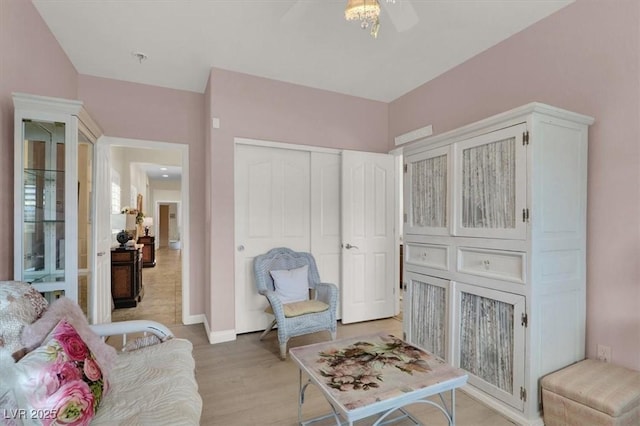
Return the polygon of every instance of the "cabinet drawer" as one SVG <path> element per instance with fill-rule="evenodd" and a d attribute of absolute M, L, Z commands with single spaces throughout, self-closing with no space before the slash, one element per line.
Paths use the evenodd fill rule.
<path fill-rule="evenodd" d="M 526 257 L 524 252 L 492 250 L 469 248 L 458 248 L 458 271 L 464 273 L 487 277 L 494 278 L 525 284 L 526 262 Z"/>
<path fill-rule="evenodd" d="M 111 257 L 113 262 L 130 262 L 134 259 L 132 256 L 131 252 L 121 251 L 123 252 L 115 252 L 115 251 L 111 253 Z"/>
<path fill-rule="evenodd" d="M 415 265 L 428 267 L 436 269 L 445 270 L 449 270 L 449 247 L 444 245 L 421 244 L 411 243 L 405 243 L 404 248 L 406 252 L 404 256 L 407 263 Z"/>

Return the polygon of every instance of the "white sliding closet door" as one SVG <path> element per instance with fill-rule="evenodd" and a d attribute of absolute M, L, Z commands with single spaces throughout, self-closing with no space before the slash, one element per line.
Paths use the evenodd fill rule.
<path fill-rule="evenodd" d="M 236 230 L 235 285 L 236 297 L 236 333 L 264 330 L 273 318 L 263 312 L 268 303 L 266 298 L 258 293 L 255 286 L 253 270 L 253 258 L 275 247 L 283 246 L 299 251 L 310 251 L 310 152 L 237 144 L 236 149 L 235 174 L 235 212 Z"/>
<path fill-rule="evenodd" d="M 393 156 L 352 151 L 340 153 L 308 150 L 299 146 L 289 148 L 236 143 L 235 165 L 235 251 L 236 334 L 266 329 L 273 317 L 263 312 L 268 303 L 265 297 L 258 294 L 253 273 L 253 261 L 256 256 L 276 247 L 284 246 L 294 250 L 311 252 L 316 260 L 322 281 L 337 284 L 340 292 L 337 316 L 345 322 L 361 321 L 392 316 L 395 312 L 397 278 L 394 274 L 395 251 L 394 226 L 394 179 Z M 363 249 L 351 250 L 341 249 L 344 240 Z M 343 162 L 346 157 L 348 164 L 346 170 Z M 348 304 L 341 300 L 348 296 Z"/>
<path fill-rule="evenodd" d="M 341 269 L 341 219 L 340 215 L 341 159 L 340 154 L 311 152 L 311 251 L 316 261 L 321 281 L 337 284 L 340 295 Z M 338 320 L 341 316 L 341 305 L 339 296 L 337 312 Z"/>

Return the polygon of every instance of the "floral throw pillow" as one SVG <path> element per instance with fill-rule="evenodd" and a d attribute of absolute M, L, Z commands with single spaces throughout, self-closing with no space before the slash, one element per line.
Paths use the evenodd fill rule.
<path fill-rule="evenodd" d="M 108 385 L 93 354 L 74 328 L 65 320 L 61 320 L 40 347 L 29 353 L 16 364 L 18 370 L 15 387 L 24 405 L 34 421 L 44 424 L 88 425 L 94 416 Z"/>

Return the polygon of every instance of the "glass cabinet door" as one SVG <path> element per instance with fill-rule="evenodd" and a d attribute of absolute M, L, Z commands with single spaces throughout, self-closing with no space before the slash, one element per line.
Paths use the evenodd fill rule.
<path fill-rule="evenodd" d="M 404 227 L 406 234 L 449 235 L 450 194 L 449 185 L 450 162 L 449 164 L 449 147 L 431 150 L 407 156 L 405 164 L 405 223 Z"/>
<path fill-rule="evenodd" d="M 29 282 L 50 301 L 63 295 L 78 302 L 78 200 L 80 188 L 78 174 L 78 115 L 82 109 L 82 102 L 23 94 L 13 94 L 15 131 L 14 160 L 14 279 Z"/>
<path fill-rule="evenodd" d="M 475 137 L 455 144 L 457 191 L 456 195 L 459 208 L 456 212 L 456 227 L 455 234 L 461 236 L 520 239 L 526 238 L 526 177 L 526 148 L 523 143 L 526 126 L 525 123 Z"/>
<path fill-rule="evenodd" d="M 23 258 L 22 274 L 24 280 L 36 283 L 40 282 L 65 281 L 65 123 L 22 119 L 23 143 L 23 184 L 22 193 L 24 218 L 23 241 Z"/>
<path fill-rule="evenodd" d="M 94 209 L 93 204 L 94 183 L 93 172 L 94 145 L 92 138 L 79 129 L 78 136 L 78 189 L 77 193 L 78 199 L 77 243 L 78 285 L 78 303 L 87 317 L 91 317 L 91 302 L 94 296 L 92 292 L 93 272 L 92 245 L 94 237 L 92 214 Z"/>

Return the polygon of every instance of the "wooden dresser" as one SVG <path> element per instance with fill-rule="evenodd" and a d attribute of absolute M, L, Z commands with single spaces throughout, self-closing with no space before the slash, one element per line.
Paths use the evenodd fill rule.
<path fill-rule="evenodd" d="M 155 236 L 143 235 L 138 238 L 137 243 L 144 245 L 142 249 L 142 255 L 143 267 L 153 267 L 156 265 L 155 256 Z"/>
<path fill-rule="evenodd" d="M 142 300 L 143 293 L 142 274 L 142 250 L 143 246 L 139 244 L 131 248 L 112 248 L 111 253 L 111 288 L 113 300 L 116 309 L 123 308 L 136 307 L 138 302 Z"/>

